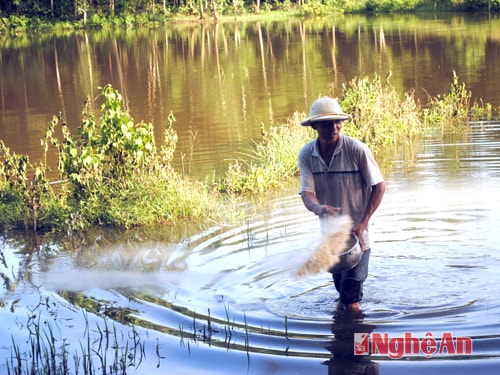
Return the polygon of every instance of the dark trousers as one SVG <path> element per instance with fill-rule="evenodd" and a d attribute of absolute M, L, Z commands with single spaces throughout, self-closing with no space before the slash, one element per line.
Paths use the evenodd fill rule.
<path fill-rule="evenodd" d="M 333 280 L 336 288 L 339 293 L 340 302 L 344 304 L 350 304 L 360 302 L 363 296 L 363 284 L 367 277 L 368 273 L 368 269 L 370 249 L 364 250 L 364 252 L 360 261 L 356 266 L 349 270 L 333 274 Z"/>

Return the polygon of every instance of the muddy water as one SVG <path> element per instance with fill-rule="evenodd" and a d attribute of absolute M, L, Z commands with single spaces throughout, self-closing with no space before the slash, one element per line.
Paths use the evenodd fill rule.
<path fill-rule="evenodd" d="M 98 234 L 72 250 L 62 250 L 60 242 L 33 242 L 13 236 L 3 242 L 2 273 L 6 282 L 2 292 L 1 319 L 9 334 L 2 334 L 1 357 L 11 358 L 11 337 L 27 352 L 28 331 L 37 322 L 45 333 L 49 326 L 59 339 L 65 338 L 69 353 L 81 353 L 86 331 L 90 332 L 95 345 L 102 345 L 104 326 L 120 331 L 116 345 L 130 355 L 129 371 L 137 367 L 137 373 L 216 374 L 228 373 L 267 374 L 375 373 L 388 374 L 496 373 L 500 364 L 500 300 L 497 293 L 500 265 L 498 227 L 500 223 L 500 201 L 497 196 L 500 176 L 500 123 L 474 123 L 464 136 L 430 134 L 410 159 L 402 149 L 387 176 L 388 190 L 376 217 L 376 243 L 372 252 L 361 315 L 347 316 L 336 308 L 336 293 L 328 273 L 297 279 L 294 274 L 306 249 L 316 240 L 319 229 L 317 219 L 304 209 L 293 186 L 241 226 L 216 226 L 181 234 L 173 241 L 168 228 L 155 229 L 152 233 L 132 232 Z M 359 334 L 371 334 L 365 355 L 354 355 L 355 348 L 363 350 Z M 0 364 L 3 373 L 7 365 Z"/>

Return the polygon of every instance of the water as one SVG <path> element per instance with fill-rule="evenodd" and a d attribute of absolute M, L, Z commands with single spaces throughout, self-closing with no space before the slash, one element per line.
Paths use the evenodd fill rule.
<path fill-rule="evenodd" d="M 77 238 L 9 232 L 0 238 L 0 321 L 0 374 L 16 359 L 14 341 L 27 365 L 32 339 L 56 337 L 55 346 L 67 348 L 70 367 L 76 365 L 73 357 L 88 358 L 88 341 L 96 352 L 106 352 L 108 366 L 116 356 L 125 358 L 128 373 L 220 374 L 225 373 L 269 374 L 350 373 L 496 373 L 500 362 L 500 301 L 496 292 L 500 268 L 498 229 L 500 218 L 498 191 L 500 172 L 500 123 L 474 123 L 465 134 L 428 134 L 423 143 L 397 150 L 385 171 L 389 189 L 376 215 L 376 245 L 373 249 L 361 316 L 348 317 L 337 310 L 336 293 L 328 273 L 297 279 L 294 274 L 306 250 L 319 236 L 318 220 L 304 208 L 297 194 L 297 180 L 240 226 L 222 222 L 209 228 L 175 227 L 140 228 L 127 231 L 100 229 Z M 392 80 L 400 92 L 415 89 L 420 100 L 447 91 L 454 69 L 476 96 L 498 107 L 499 46 L 497 17 L 450 15 L 425 18 L 398 15 L 393 17 L 350 16 L 339 19 L 212 25 L 177 25 L 165 30 L 80 33 L 59 38 L 41 35 L 35 41 L 11 40 L 0 49 L 0 136 L 14 151 L 29 154 L 34 162 L 40 155 L 39 141 L 51 116 L 62 110 L 73 129 L 78 122 L 85 96 L 96 96 L 98 87 L 110 82 L 123 93 L 126 105 L 136 120 L 151 121 L 159 130 L 172 109 L 180 141 L 175 165 L 203 177 L 225 169 L 227 160 L 242 152 L 259 136 L 261 122 L 267 127 L 278 124 L 295 111 L 306 111 L 314 97 L 330 92 L 338 96 L 341 85 L 356 76 L 392 74 Z M 410 352 L 399 360 L 382 353 L 354 357 L 354 333 L 370 333 L 372 340 L 386 335 L 397 340 L 408 334 L 422 342 L 429 333 L 442 344 L 448 336 L 472 339 L 472 354 Z M 188 156 L 191 151 L 191 134 L 195 134 L 192 161 Z M 95 355 L 95 366 L 102 366 L 101 360 Z"/>
<path fill-rule="evenodd" d="M 500 302 L 497 291 L 500 267 L 500 241 L 496 233 L 500 220 L 500 201 L 497 193 L 500 174 L 500 123 L 474 123 L 465 135 L 430 134 L 415 151 L 415 159 L 397 158 L 387 178 L 388 188 L 382 204 L 376 214 L 376 244 L 372 251 L 361 316 L 347 316 L 337 309 L 337 295 L 328 273 L 297 279 L 294 273 L 303 260 L 302 254 L 319 236 L 318 220 L 304 209 L 294 186 L 272 201 L 247 222 L 238 226 L 213 226 L 170 241 L 156 228 L 156 237 L 137 231 L 115 233 L 105 232 L 86 239 L 87 245 L 57 250 L 60 241 L 31 243 L 26 240 L 4 240 L 2 273 L 11 281 L 9 290 L 3 289 L 1 316 L 6 332 L 2 336 L 1 356 L 9 357 L 10 334 L 21 347 L 27 339 L 27 328 L 38 318 L 71 343 L 71 352 L 78 352 L 88 324 L 98 343 L 98 327 L 104 327 L 103 315 L 125 332 L 121 340 L 135 336 L 125 324 L 133 323 L 144 345 L 147 358 L 137 368 L 137 373 L 146 374 L 172 371 L 178 374 L 200 373 L 205 374 L 238 373 L 256 374 L 363 373 L 391 374 L 496 373 L 500 364 Z M 403 339 L 407 335 L 420 345 L 429 334 L 438 341 L 432 349 L 408 350 L 399 360 L 396 346 L 389 352 L 372 351 L 370 355 L 354 356 L 354 334 L 371 333 L 371 338 Z M 473 352 L 460 352 L 460 347 L 451 346 L 449 337 L 471 340 Z M 29 320 L 34 310 L 37 317 Z"/>
<path fill-rule="evenodd" d="M 267 128 L 280 124 L 295 112 L 307 112 L 314 99 L 327 94 L 342 98 L 342 85 L 356 78 L 391 75 L 391 81 L 400 94 L 414 90 L 415 97 L 425 105 L 427 98 L 446 93 L 452 81 L 454 71 L 471 92 L 473 100 L 480 98 L 498 109 L 500 102 L 497 78 L 500 74 L 500 19 L 497 15 L 431 14 L 418 16 L 413 15 L 373 16 L 353 15 L 310 20 L 291 18 L 285 20 L 212 24 L 183 23 L 156 30 L 149 29 L 79 32 L 62 36 L 36 35 L 31 38 L 7 39 L 0 49 L 0 138 L 15 152 L 28 154 L 34 163 L 42 157 L 41 139 L 44 135 L 47 123 L 58 113 L 63 113 L 72 132 L 80 124 L 84 100 L 99 95 L 99 88 L 109 83 L 123 95 L 124 103 L 136 122 L 143 120 L 154 125 L 158 141 L 162 141 L 162 131 L 171 110 L 176 119 L 174 126 L 179 135 L 175 166 L 201 179 L 225 171 L 229 160 L 247 151 L 253 140 L 260 138 L 260 124 Z M 91 108 L 97 111 L 98 103 Z"/>

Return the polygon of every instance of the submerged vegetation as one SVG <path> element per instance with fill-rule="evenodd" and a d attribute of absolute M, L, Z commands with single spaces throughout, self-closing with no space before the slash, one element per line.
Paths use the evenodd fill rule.
<path fill-rule="evenodd" d="M 285 124 L 265 130 L 262 125 L 262 139 L 256 142 L 253 148 L 239 158 L 231 161 L 224 175 L 217 180 L 200 182 L 183 173 L 179 173 L 171 166 L 178 136 L 173 128 L 175 118 L 171 113 L 163 132 L 163 142 L 157 146 L 153 126 L 143 122 L 135 123 L 123 106 L 121 95 L 108 85 L 102 89 L 98 98 L 101 102 L 99 120 L 90 110 L 89 101 L 85 104 L 80 127 L 73 135 L 61 116 L 54 116 L 41 143 L 45 155 L 37 165 L 32 164 L 27 155 L 16 155 L 0 140 L 0 226 L 39 230 L 66 231 L 71 233 L 98 225 L 109 225 L 126 227 L 157 223 L 174 223 L 184 220 L 212 220 L 219 222 L 230 220 L 229 211 L 235 218 L 240 215 L 236 207 L 237 196 L 244 194 L 254 196 L 278 189 L 286 181 L 296 178 L 298 171 L 296 157 L 301 147 L 316 135 L 309 127 L 303 127 L 298 124 L 305 114 L 295 113 Z M 393 145 L 403 144 L 418 139 L 426 129 L 440 127 L 452 129 L 464 127 L 470 119 L 491 118 L 493 109 L 487 104 L 471 102 L 471 94 L 455 74 L 448 92 L 429 99 L 427 105 L 421 106 L 410 91 L 401 98 L 390 81 L 390 77 L 357 78 L 345 85 L 341 100 L 344 110 L 355 115 L 353 120 L 345 123 L 343 132 L 368 143 L 375 152 Z M 58 156 L 58 171 L 51 171 L 46 156 L 55 151 Z"/>
<path fill-rule="evenodd" d="M 132 326 L 129 332 L 124 335 L 122 331 L 118 330 L 114 322 L 109 326 L 106 317 L 102 318 L 103 327 L 96 323 L 96 327 L 90 327 L 88 317 L 84 310 L 85 327 L 83 337 L 78 343 L 73 345 L 74 352 L 70 351 L 71 344 L 65 338 L 60 339 L 57 334 L 57 326 L 53 326 L 50 320 L 42 320 L 35 313 L 29 317 L 25 327 L 30 334 L 27 340 L 29 350 L 24 352 L 12 336 L 11 355 L 6 358 L 2 366 L 6 367 L 7 374 L 80 374 L 96 374 L 100 371 L 104 374 L 126 374 L 129 368 L 137 368 L 145 359 L 145 340 L 141 338 L 138 331 Z M 159 349 L 157 344 L 156 352 L 159 360 L 161 359 Z"/>

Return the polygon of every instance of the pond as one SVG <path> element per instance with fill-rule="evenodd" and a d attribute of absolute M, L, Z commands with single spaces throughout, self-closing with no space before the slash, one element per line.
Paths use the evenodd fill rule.
<path fill-rule="evenodd" d="M 431 133 L 418 149 L 411 163 L 400 153 L 396 159 L 385 198 L 376 215 L 377 240 L 372 253 L 361 316 L 347 317 L 336 311 L 336 294 L 330 275 L 325 273 L 298 279 L 295 274 L 302 260 L 301 255 L 318 237 L 318 220 L 303 208 L 295 190 L 285 190 L 245 224 L 238 226 L 217 225 L 190 235 L 173 233 L 169 227 L 93 233 L 70 244 L 63 238 L 38 238 L 12 235 L 2 241 L 2 272 L 5 282 L 2 298 L 1 319 L 3 323 L 2 358 L 15 357 L 9 345 L 11 339 L 28 352 L 37 332 L 59 338 L 54 346 L 58 348 L 64 338 L 71 364 L 74 355 L 85 357 L 88 340 L 101 349 L 110 340 L 110 364 L 115 356 L 126 356 L 130 371 L 136 367 L 139 374 L 160 373 L 170 370 L 177 374 L 208 373 L 286 374 L 291 373 L 379 373 L 383 374 L 418 373 L 495 373 L 500 365 L 500 301 L 497 294 L 500 266 L 500 240 L 497 235 L 500 218 L 500 202 L 497 195 L 500 172 L 500 123 L 473 123 L 466 134 L 445 137 Z M 371 340 L 388 344 L 371 348 L 371 355 L 354 356 L 354 334 L 371 333 Z M 402 352 L 388 342 L 406 338 L 418 341 L 419 345 Z M 431 335 L 437 342 L 434 350 L 421 343 Z M 470 340 L 471 346 L 460 346 L 460 340 Z"/>
<path fill-rule="evenodd" d="M 305 250 L 318 238 L 318 219 L 305 210 L 297 194 L 297 180 L 260 208 L 247 204 L 252 215 L 244 224 L 220 223 L 204 228 L 186 226 L 93 231 L 79 238 L 9 232 L 1 238 L 0 270 L 4 283 L 0 292 L 2 327 L 0 372 L 5 373 L 19 360 L 30 365 L 30 353 L 62 360 L 65 352 L 68 367 L 107 368 L 110 373 L 125 365 L 128 373 L 220 374 L 225 373 L 269 374 L 348 373 L 412 374 L 431 373 L 496 373 L 500 364 L 500 300 L 496 292 L 500 268 L 500 240 L 496 234 L 500 219 L 498 192 L 500 172 L 500 122 L 474 122 L 460 134 L 429 133 L 421 144 L 404 146 L 393 154 L 385 173 L 388 189 L 376 216 L 376 243 L 372 251 L 361 315 L 353 317 L 337 312 L 336 293 L 328 273 L 298 279 L 294 274 Z M 61 87 L 67 114 L 77 110 L 78 97 L 93 80 L 82 81 L 80 74 L 114 74 L 128 84 L 127 99 L 135 118 L 153 120 L 169 113 L 168 105 L 178 105 L 178 131 L 189 139 L 189 131 L 198 132 L 191 167 L 201 174 L 221 167 L 227 154 L 242 152 L 257 136 L 261 121 L 268 125 L 298 110 L 306 110 L 312 98 L 358 73 L 384 73 L 390 68 L 401 91 L 415 87 L 438 93 L 450 84 L 448 68 L 457 68 L 460 77 L 487 101 L 500 104 L 500 93 L 492 87 L 497 67 L 491 58 L 498 55 L 500 38 L 492 30 L 497 20 L 472 20 L 461 28 L 457 18 L 421 20 L 412 27 L 409 21 L 348 17 L 337 25 L 293 24 L 293 33 L 279 22 L 263 29 L 247 24 L 238 37 L 221 38 L 220 53 L 234 63 L 233 70 L 219 61 L 220 72 L 214 68 L 213 31 L 200 33 L 198 25 L 186 26 L 192 39 L 164 35 L 162 57 L 152 61 L 151 82 L 140 82 L 142 71 L 140 47 L 156 35 L 119 36 L 114 44 L 88 43 L 91 64 L 71 57 L 72 43 L 55 39 L 40 62 L 54 55 L 54 44 L 67 47 L 66 59 L 83 63 L 79 70 L 69 63 L 59 68 L 73 78 L 54 82 L 45 78 L 47 92 L 27 89 L 30 79 L 24 80 L 26 101 L 13 108 L 16 89 L 10 88 L 4 96 L 0 138 L 12 140 L 14 147 L 36 156 L 36 149 L 28 145 L 53 110 L 49 86 Z M 96 57 L 104 51 L 121 63 L 107 65 Z M 468 50 L 463 45 L 473 48 L 472 56 L 455 55 L 447 48 Z M 39 66 L 20 71 L 41 81 Z M 2 61 L 2 83 L 10 80 L 5 56 Z M 440 79 L 429 66 L 437 67 L 437 55 L 443 68 Z M 355 52 L 349 46 L 358 38 L 366 43 Z M 247 66 L 249 77 L 241 79 L 241 66 Z M 188 153 L 190 142 L 185 140 L 179 151 Z M 255 77 L 267 76 L 267 85 L 255 82 Z M 333 79 L 333 71 L 342 72 L 343 78 Z M 332 39 L 332 30 L 338 30 L 339 38 Z M 260 35 L 265 49 L 257 48 Z M 256 47 L 252 53 L 247 50 L 252 42 Z M 338 50 L 338 62 L 330 52 Z M 197 37 L 211 41 L 200 44 Z M 242 48 L 235 51 L 235 39 Z"/>

